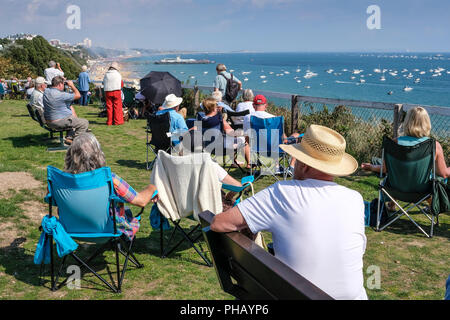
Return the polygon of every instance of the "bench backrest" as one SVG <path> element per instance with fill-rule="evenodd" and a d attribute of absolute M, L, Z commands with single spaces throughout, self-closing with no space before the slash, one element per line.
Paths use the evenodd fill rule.
<path fill-rule="evenodd" d="M 199 215 L 205 239 L 209 248 L 220 284 L 223 290 L 239 299 L 248 300 L 331 300 L 331 297 L 313 284 L 239 232 L 225 233 L 217 233 L 210 230 L 210 225 L 214 216 L 211 212 L 207 211 Z"/>

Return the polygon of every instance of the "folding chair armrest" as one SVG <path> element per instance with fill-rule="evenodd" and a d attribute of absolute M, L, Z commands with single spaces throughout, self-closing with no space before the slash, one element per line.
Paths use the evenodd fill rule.
<path fill-rule="evenodd" d="M 225 184 L 223 184 L 222 187 L 223 189 L 235 192 L 241 192 L 251 185 L 251 182 L 252 184 L 254 180 L 254 176 L 246 176 L 241 179 L 241 182 L 242 186 L 239 186 L 241 187 Z"/>

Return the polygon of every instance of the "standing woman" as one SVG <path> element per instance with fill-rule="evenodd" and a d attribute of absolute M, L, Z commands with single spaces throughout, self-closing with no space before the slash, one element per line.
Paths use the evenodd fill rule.
<path fill-rule="evenodd" d="M 124 123 L 123 114 L 122 104 L 121 91 L 123 84 L 122 78 L 119 72 L 119 66 L 117 62 L 113 62 L 106 73 L 103 82 L 104 87 L 106 104 L 107 114 L 107 125 L 121 125 Z"/>
<path fill-rule="evenodd" d="M 80 101 L 80 105 L 84 106 L 88 106 L 87 100 L 89 88 L 90 80 L 89 74 L 87 72 L 87 66 L 83 64 L 82 68 L 82 72 L 79 74 L 78 81 L 79 90 L 81 95 Z"/>

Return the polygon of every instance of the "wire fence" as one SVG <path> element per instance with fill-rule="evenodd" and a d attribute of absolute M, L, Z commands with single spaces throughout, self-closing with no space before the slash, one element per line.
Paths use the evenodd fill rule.
<path fill-rule="evenodd" d="M 303 133 L 310 124 L 317 124 L 329 127 L 339 132 L 347 139 L 347 151 L 351 154 L 360 162 L 371 161 L 373 157 L 380 157 L 382 139 L 384 135 L 394 138 L 402 134 L 402 122 L 407 111 L 417 105 L 334 99 L 301 96 L 283 93 L 254 90 L 254 94 L 264 94 L 269 102 L 268 112 L 283 116 L 285 120 L 285 132 L 289 134 L 296 132 Z M 432 125 L 431 135 L 438 140 L 443 147 L 447 162 L 450 163 L 450 107 L 444 107 L 422 106 L 428 111 Z M 188 102 L 198 106 L 202 96 L 210 94 L 214 88 L 210 87 L 188 86 L 184 84 L 183 88 L 188 90 Z"/>

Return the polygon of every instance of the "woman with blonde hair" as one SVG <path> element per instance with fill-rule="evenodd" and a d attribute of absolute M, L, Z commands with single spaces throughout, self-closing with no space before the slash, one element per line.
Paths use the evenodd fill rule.
<path fill-rule="evenodd" d="M 64 171 L 73 174 L 77 174 L 92 171 L 106 166 L 106 162 L 104 154 L 98 141 L 94 135 L 90 133 L 82 133 L 74 139 L 66 154 Z M 156 190 L 155 186 L 150 184 L 143 190 L 138 193 L 125 181 L 116 174 L 112 173 L 113 184 L 116 195 L 126 202 L 139 207 L 145 207 L 150 201 L 155 202 L 159 199 L 158 195 L 152 198 Z M 139 229 L 139 221 L 133 217 L 131 210 L 122 203 L 118 203 L 114 209 L 117 227 L 131 241 Z"/>
<path fill-rule="evenodd" d="M 413 146 L 424 141 L 428 140 L 431 132 L 431 123 L 429 115 L 425 108 L 421 107 L 415 107 L 407 111 L 402 127 L 403 129 L 403 135 L 399 137 L 396 141 L 399 145 L 406 146 Z M 436 156 L 435 160 L 436 164 L 436 174 L 444 178 L 450 177 L 450 169 L 446 164 L 442 146 L 437 140 L 436 143 Z M 380 173 L 381 165 L 374 165 L 367 163 L 362 163 L 360 167 L 364 170 Z M 384 170 L 387 167 L 383 166 Z"/>

